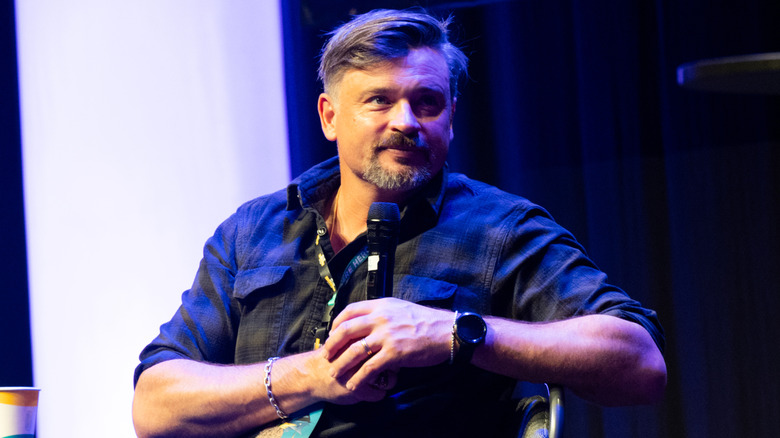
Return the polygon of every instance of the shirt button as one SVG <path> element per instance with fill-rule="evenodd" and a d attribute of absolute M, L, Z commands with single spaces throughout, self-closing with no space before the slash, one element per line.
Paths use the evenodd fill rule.
<path fill-rule="evenodd" d="M 317 229 L 317 234 L 320 236 L 324 236 L 326 234 L 326 230 L 325 227 L 321 227 Z"/>

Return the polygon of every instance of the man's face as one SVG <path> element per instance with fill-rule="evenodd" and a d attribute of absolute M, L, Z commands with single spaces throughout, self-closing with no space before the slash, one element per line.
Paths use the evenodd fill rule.
<path fill-rule="evenodd" d="M 444 164 L 452 136 L 453 101 L 450 95 L 449 71 L 442 55 L 429 47 L 411 50 L 408 56 L 377 65 L 367 70 L 348 70 L 334 91 L 337 96 L 321 95 L 319 104 L 323 131 L 328 139 L 337 141 L 341 167 L 342 178 L 354 177 L 372 184 L 383 190 L 406 191 L 419 187 L 440 171 Z"/>

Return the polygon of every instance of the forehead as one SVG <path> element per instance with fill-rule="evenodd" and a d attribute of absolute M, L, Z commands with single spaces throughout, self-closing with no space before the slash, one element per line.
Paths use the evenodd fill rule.
<path fill-rule="evenodd" d="M 405 90 L 428 89 L 440 91 L 449 97 L 449 89 L 450 73 L 444 56 L 436 50 L 429 48 L 411 49 L 407 56 L 393 59 L 386 62 L 380 63 L 366 69 L 353 69 L 346 71 L 339 85 L 340 94 L 350 94 L 360 93 L 375 88 L 392 89 L 401 91 Z"/>

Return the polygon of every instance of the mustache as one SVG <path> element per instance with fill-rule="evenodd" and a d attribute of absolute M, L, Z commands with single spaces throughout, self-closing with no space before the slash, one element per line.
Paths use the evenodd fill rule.
<path fill-rule="evenodd" d="M 386 137 L 381 139 L 375 146 L 375 149 L 393 147 L 397 147 L 409 149 L 424 148 L 427 146 L 420 137 L 411 138 L 399 132 L 390 134 Z"/>

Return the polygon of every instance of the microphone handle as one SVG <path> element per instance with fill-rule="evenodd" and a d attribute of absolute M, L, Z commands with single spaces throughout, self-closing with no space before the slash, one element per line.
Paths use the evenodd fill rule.
<path fill-rule="evenodd" d="M 394 254 L 395 247 L 390 251 L 384 251 L 370 252 L 367 261 L 369 265 L 368 269 L 367 286 L 367 299 L 373 299 L 392 296 L 393 286 Z"/>
<path fill-rule="evenodd" d="M 400 226 L 400 216 L 398 206 L 393 203 L 386 203 L 374 202 L 369 210 L 367 225 L 367 241 L 369 253 L 367 262 L 368 266 L 367 289 L 367 299 L 373 299 L 392 296 L 393 288 L 393 280 L 394 262 Z"/>

